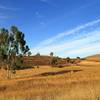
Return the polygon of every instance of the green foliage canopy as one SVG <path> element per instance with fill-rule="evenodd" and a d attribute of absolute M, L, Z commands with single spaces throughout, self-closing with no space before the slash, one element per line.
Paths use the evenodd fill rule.
<path fill-rule="evenodd" d="M 5 64 L 9 66 L 9 69 L 15 68 L 13 67 L 15 66 L 19 56 L 21 55 L 23 56 L 27 54 L 28 54 L 29 50 L 29 48 L 27 44 L 26 46 L 26 42 L 24 38 L 25 37 L 24 33 L 21 32 L 16 26 L 12 26 L 10 29 L 10 30 L 4 28 L 0 29 L 0 62 L 1 60 L 2 64 Z"/>

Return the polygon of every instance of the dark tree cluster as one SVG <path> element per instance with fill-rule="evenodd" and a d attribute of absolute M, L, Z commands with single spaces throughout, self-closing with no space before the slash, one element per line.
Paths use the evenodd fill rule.
<path fill-rule="evenodd" d="M 15 71 L 17 64 L 20 64 L 21 62 L 22 61 L 18 61 L 20 57 L 20 60 L 22 56 L 30 54 L 29 53 L 29 48 L 27 44 L 26 46 L 26 42 L 24 37 L 25 37 L 24 33 L 19 30 L 16 26 L 12 26 L 10 29 L 10 30 L 4 28 L 0 29 L 0 60 L 1 64 L 0 67 L 3 68 L 4 68 L 9 71 L 15 72 Z M 9 75 L 8 76 L 9 78 Z"/>

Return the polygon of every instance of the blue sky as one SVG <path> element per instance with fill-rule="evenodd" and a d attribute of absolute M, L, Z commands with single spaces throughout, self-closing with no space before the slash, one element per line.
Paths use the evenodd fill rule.
<path fill-rule="evenodd" d="M 100 4 L 100 0 L 0 0 L 0 28 L 5 27 L 5 28 L 9 28 L 10 26 L 14 25 L 18 26 L 20 30 L 24 32 L 26 37 L 27 42 L 33 54 L 35 54 L 39 52 L 44 55 L 51 53 L 49 52 L 54 52 L 54 54 L 63 57 L 68 57 L 66 56 L 74 57 L 81 56 L 79 57 L 84 57 L 89 55 L 96 54 L 100 53 Z"/>

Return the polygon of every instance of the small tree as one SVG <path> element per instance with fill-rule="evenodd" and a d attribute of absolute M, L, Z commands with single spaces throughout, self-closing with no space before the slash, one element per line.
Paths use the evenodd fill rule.
<path fill-rule="evenodd" d="M 51 51 L 50 56 L 53 57 L 54 53 L 52 52 Z"/>
<path fill-rule="evenodd" d="M 28 56 L 31 56 L 33 54 L 30 52 L 28 52 Z"/>
<path fill-rule="evenodd" d="M 70 57 L 67 57 L 66 60 L 67 63 L 70 63 L 71 60 Z"/>
<path fill-rule="evenodd" d="M 58 57 L 54 57 L 52 58 L 50 63 L 53 67 L 58 65 Z"/>
<path fill-rule="evenodd" d="M 79 57 L 76 58 L 76 63 L 79 63 L 81 60 L 81 58 Z"/>
<path fill-rule="evenodd" d="M 37 53 L 36 56 L 40 56 L 40 53 Z"/>
<path fill-rule="evenodd" d="M 75 59 L 82 60 L 80 59 L 82 58 L 78 57 Z"/>

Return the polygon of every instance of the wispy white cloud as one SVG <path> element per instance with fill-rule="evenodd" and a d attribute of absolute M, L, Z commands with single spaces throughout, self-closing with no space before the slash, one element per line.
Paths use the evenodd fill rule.
<path fill-rule="evenodd" d="M 0 9 L 2 10 L 6 10 L 15 11 L 19 9 L 20 8 L 13 8 L 2 5 L 0 5 Z"/>
<path fill-rule="evenodd" d="M 39 45 L 47 45 L 52 43 L 61 38 L 65 36 L 67 36 L 71 34 L 76 34 L 76 32 L 80 32 L 79 31 L 88 27 L 90 27 L 94 25 L 95 24 L 99 23 L 100 21 L 100 19 L 93 21 L 85 24 L 77 27 L 69 31 L 64 32 L 60 33 L 57 35 L 51 38 L 45 40 Z"/>
<path fill-rule="evenodd" d="M 39 0 L 42 2 L 47 2 L 47 0 Z"/>
<path fill-rule="evenodd" d="M 10 17 L 3 14 L 0 14 L 0 20 L 3 20 L 11 18 Z"/>
<path fill-rule="evenodd" d="M 91 42 L 98 40 L 100 40 L 99 36 L 100 38 L 100 33 L 99 35 L 100 31 L 95 31 L 90 33 L 92 35 L 86 35 L 88 36 L 80 39 L 72 40 L 71 42 L 63 41 L 66 43 L 59 44 L 59 42 L 58 40 L 58 44 L 54 44 L 56 43 L 47 46 L 39 47 L 35 48 L 34 51 L 37 52 L 35 51 L 40 51 L 40 52 L 48 54 L 50 51 L 59 52 L 65 50 L 70 50 L 74 48 L 74 49 L 77 48 L 78 48 L 78 45 L 80 47 L 87 44 L 91 44 Z"/>
<path fill-rule="evenodd" d="M 99 27 L 100 23 L 100 19 L 93 21 L 90 22 L 75 28 L 69 31 L 61 33 L 53 37 L 43 41 L 44 42 L 42 42 L 36 47 L 32 49 L 33 54 L 34 53 L 39 52 L 42 54 L 48 54 L 52 51 L 58 55 L 63 56 L 64 56 L 63 53 L 67 54 L 66 55 L 66 56 L 68 55 L 72 56 L 72 55 L 76 56 L 75 55 L 79 56 L 77 55 L 84 55 L 87 53 L 85 52 L 90 52 L 90 48 L 91 50 L 91 52 L 97 52 L 97 50 L 98 50 L 100 46 L 97 44 L 100 44 L 100 25 Z M 76 39 L 72 37 L 69 41 L 65 40 L 66 37 L 70 35 L 71 35 L 76 35 Z M 92 31 L 88 31 L 87 28 L 92 28 Z M 83 35 L 84 31 L 86 31 L 85 34 L 86 35 Z M 98 26 L 94 27 L 95 25 L 99 24 Z M 77 36 L 76 34 L 78 33 L 78 35 Z M 79 35 L 82 35 L 80 36 L 82 37 L 78 36 Z M 82 53 L 82 54 L 79 53 L 83 52 Z"/>
<path fill-rule="evenodd" d="M 83 46 L 74 50 L 69 50 L 71 51 L 63 52 L 68 56 L 72 56 L 72 57 L 76 56 L 80 55 L 79 56 L 85 57 L 93 54 L 100 53 L 100 44 L 99 46 L 100 42 L 99 44 L 92 44 Z M 77 54 L 78 55 L 76 55 L 76 54 Z"/>
<path fill-rule="evenodd" d="M 41 2 L 46 4 L 50 4 L 50 0 L 40 0 Z"/>
<path fill-rule="evenodd" d="M 0 13 L 0 22 L 2 20 L 3 21 L 12 17 L 13 16 L 7 15 L 9 14 L 7 13 L 12 14 L 12 11 L 16 12 L 16 11 L 20 9 L 18 8 L 13 8 L 2 5 L 0 5 L 0 11 L 3 13 Z M 6 12 L 5 13 L 5 11 L 6 11 Z"/>
<path fill-rule="evenodd" d="M 55 2 L 52 0 L 40 0 L 40 1 L 53 7 L 56 7 L 57 6 Z"/>

